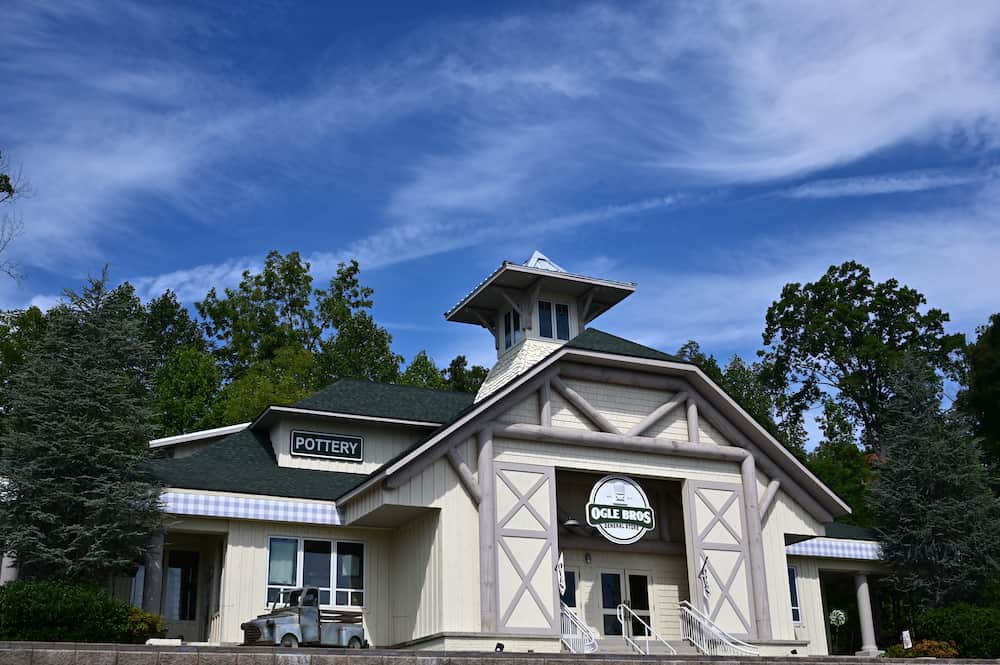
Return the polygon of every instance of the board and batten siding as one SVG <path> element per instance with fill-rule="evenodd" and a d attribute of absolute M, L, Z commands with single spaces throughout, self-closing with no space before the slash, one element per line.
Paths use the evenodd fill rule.
<path fill-rule="evenodd" d="M 396 621 L 392 644 L 420 638 L 441 631 L 479 631 L 481 626 L 479 600 L 479 538 L 478 509 L 463 488 L 456 473 L 445 458 L 440 458 L 396 489 L 376 487 L 357 497 L 343 508 L 345 523 L 349 524 L 382 506 L 398 505 L 426 508 L 436 521 L 434 555 L 418 564 L 426 567 L 420 577 L 427 580 L 436 580 L 436 590 L 427 589 L 421 600 L 420 612 L 413 615 L 413 634 L 402 635 L 402 627 L 408 624 L 407 620 Z M 477 468 L 476 447 L 471 441 L 457 445 L 457 450 L 472 470 Z M 408 612 L 399 616 L 411 616 Z M 419 565 L 415 562 L 406 566 Z"/>
<path fill-rule="evenodd" d="M 796 640 L 796 630 L 791 617 L 791 605 L 787 569 L 788 563 L 785 551 L 785 534 L 793 534 L 801 536 L 823 536 L 825 527 L 815 520 L 783 491 L 779 490 L 769 514 L 763 524 L 762 535 L 766 579 L 769 592 L 769 600 L 773 638 L 781 640 Z M 762 495 L 767 483 L 766 477 L 758 471 L 758 495 Z M 800 585 L 800 595 L 805 595 L 806 591 Z"/>
<path fill-rule="evenodd" d="M 307 416 L 289 416 L 281 419 L 270 428 L 269 434 L 279 466 L 347 473 L 364 474 L 370 473 L 427 435 L 429 428 L 354 421 L 343 421 Z M 290 435 L 293 430 L 297 430 L 362 437 L 364 459 L 362 463 L 327 459 L 316 457 L 294 456 L 290 454 Z"/>
<path fill-rule="evenodd" d="M 268 563 L 268 539 L 273 536 L 281 536 L 327 540 L 343 539 L 365 542 L 365 606 L 363 613 L 366 636 L 373 645 L 386 645 L 389 641 L 389 635 L 391 598 L 389 581 L 390 577 L 389 534 L 382 530 L 316 526 L 312 527 L 285 523 L 241 520 L 230 520 L 225 560 L 223 568 L 221 640 L 227 642 L 242 642 L 241 623 L 267 611 L 266 590 Z"/>

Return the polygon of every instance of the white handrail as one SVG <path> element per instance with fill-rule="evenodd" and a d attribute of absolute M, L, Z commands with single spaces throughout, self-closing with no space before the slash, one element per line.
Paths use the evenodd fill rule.
<path fill-rule="evenodd" d="M 673 646 L 671 645 L 657 633 L 656 633 L 646 621 L 625 604 L 620 604 L 617 609 L 617 617 L 622 629 L 622 634 L 626 643 L 635 650 L 643 655 L 649 655 L 650 651 L 650 637 L 654 638 L 667 647 L 671 655 L 676 655 L 677 653 Z M 631 619 L 639 622 L 645 628 L 645 635 L 639 637 L 645 641 L 645 651 L 642 647 L 634 638 L 636 636 L 630 636 L 631 628 L 631 620 L 626 627 L 626 613 L 630 615 Z"/>
<path fill-rule="evenodd" d="M 598 645 L 595 637 L 590 629 L 564 602 L 560 601 L 561 621 L 561 641 L 571 653 L 593 653 L 597 651 Z"/>
<path fill-rule="evenodd" d="M 716 656 L 759 656 L 759 650 L 756 646 L 749 644 L 730 635 L 715 624 L 711 619 L 691 605 L 690 601 L 682 601 L 679 605 L 682 638 L 688 641 L 703 655 Z"/>

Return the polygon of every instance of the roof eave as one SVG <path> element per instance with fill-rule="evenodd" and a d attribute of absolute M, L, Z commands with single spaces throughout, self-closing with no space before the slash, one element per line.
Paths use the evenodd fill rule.
<path fill-rule="evenodd" d="M 511 263 L 505 262 L 458 303 L 445 313 L 446 320 L 455 321 L 457 316 L 462 310 L 471 305 L 473 301 L 487 289 L 494 285 L 495 281 L 505 272 L 521 272 L 542 277 L 565 279 L 619 291 L 625 293 L 619 301 L 632 293 L 636 290 L 636 284 L 631 282 L 620 282 L 571 273 L 563 272 L 558 272 Z"/>
<path fill-rule="evenodd" d="M 278 417 L 282 415 L 297 415 L 311 417 L 316 417 L 334 420 L 354 421 L 368 423 L 383 423 L 383 424 L 432 429 L 441 426 L 439 422 L 394 418 L 337 412 L 276 405 L 269 405 L 249 425 L 248 429 L 255 430 L 268 426 Z"/>

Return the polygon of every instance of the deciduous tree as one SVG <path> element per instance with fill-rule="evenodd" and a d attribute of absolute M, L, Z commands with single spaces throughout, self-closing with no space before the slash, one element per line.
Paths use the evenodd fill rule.
<path fill-rule="evenodd" d="M 399 383 L 403 384 L 443 390 L 447 388 L 447 382 L 442 373 L 425 350 L 420 350 L 414 357 L 401 376 Z"/>
<path fill-rule="evenodd" d="M 957 353 L 965 343 L 961 335 L 944 333 L 944 325 L 950 317 L 939 309 L 923 310 L 927 300 L 922 294 L 892 279 L 879 283 L 874 282 L 868 268 L 851 260 L 838 266 L 833 266 L 816 282 L 804 284 L 790 283 L 783 288 L 781 298 L 768 308 L 763 337 L 768 386 L 775 392 L 783 394 L 782 415 L 799 416 L 825 395 L 831 395 L 841 403 L 846 413 L 862 433 L 864 443 L 872 450 L 880 450 L 882 415 L 892 395 L 888 377 L 897 369 L 904 355 L 913 354 L 936 370 L 952 374 L 958 369 Z"/>
<path fill-rule="evenodd" d="M 468 366 L 468 359 L 463 355 L 458 355 L 453 359 L 444 373 L 449 390 L 468 393 L 476 393 L 487 377 L 489 370 L 485 367 L 478 365 Z"/>
<path fill-rule="evenodd" d="M 0 540 L 15 557 L 25 578 L 59 577 L 107 582 L 113 574 L 130 572 L 160 520 L 159 489 L 142 470 L 151 428 L 148 407 L 148 360 L 150 352 L 134 310 L 140 306 L 129 288 L 107 289 L 107 276 L 90 280 L 81 293 L 67 292 L 68 303 L 49 311 L 45 333 L 10 380 L 6 431 L 0 437 L 0 475 L 4 480 L 0 500 Z"/>

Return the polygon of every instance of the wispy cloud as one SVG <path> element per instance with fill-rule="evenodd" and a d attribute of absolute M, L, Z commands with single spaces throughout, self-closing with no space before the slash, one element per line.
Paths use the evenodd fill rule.
<path fill-rule="evenodd" d="M 724 355 L 735 352 L 748 356 L 760 347 L 765 313 L 786 283 L 814 281 L 831 265 L 854 259 L 870 267 L 876 281 L 893 277 L 925 294 L 929 306 L 942 308 L 952 316 L 951 330 L 970 332 L 999 307 L 991 285 L 1000 283 L 1000 206 L 1000 187 L 991 186 L 979 194 L 968 205 L 936 207 L 919 213 L 893 214 L 841 220 L 837 231 L 819 231 L 797 236 L 792 243 L 788 238 L 763 232 L 744 246 L 720 249 L 705 260 L 713 268 L 677 273 L 660 268 L 635 275 L 642 288 L 597 324 L 631 332 L 636 339 L 672 352 L 688 339 L 697 339 L 708 349 Z M 665 322 L 663 311 L 672 313 Z"/>
<path fill-rule="evenodd" d="M 993 39 L 1000 25 L 1000 4 L 969 2 L 953 6 L 913 2 L 771 3 L 583 5 L 564 11 L 455 23 L 441 21 L 359 60 L 320 67 L 279 97 L 240 73 L 223 51 L 209 54 L 184 46 L 192 33 L 226 46 L 230 23 L 184 9 L 82 1 L 61 5 L 18 4 L 4 13 L 8 29 L 0 69 L 11 83 L 0 109 L 6 126 L 22 126 L 10 150 L 21 159 L 38 195 L 25 204 L 33 226 L 18 246 L 22 262 L 51 269 L 100 261 L 109 243 L 124 236 L 139 240 L 163 221 L 143 214 L 149 202 L 234 231 L 241 208 L 268 194 L 262 186 L 272 172 L 325 178 L 357 160 L 344 142 L 361 141 L 377 150 L 384 129 L 419 118 L 445 125 L 398 159 L 384 159 L 368 182 L 381 181 L 384 209 L 373 211 L 374 224 L 409 246 L 444 229 L 488 225 L 506 217 L 541 218 L 565 208 L 594 181 L 662 191 L 693 183 L 748 182 L 794 177 L 858 159 L 903 142 L 951 141 L 970 153 L 996 146 L 1000 130 L 1000 85 Z"/>
<path fill-rule="evenodd" d="M 993 177 L 991 173 L 979 172 L 916 171 L 903 173 L 818 180 L 775 192 L 776 196 L 795 199 L 814 199 L 869 196 L 889 194 L 910 193 L 961 186 L 982 184 Z"/>

